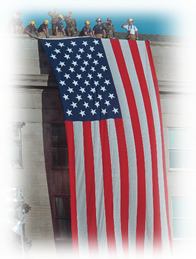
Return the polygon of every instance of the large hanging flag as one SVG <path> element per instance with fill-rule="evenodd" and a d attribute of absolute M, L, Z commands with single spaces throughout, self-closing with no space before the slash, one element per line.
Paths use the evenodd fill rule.
<path fill-rule="evenodd" d="M 81 37 L 68 39 L 46 39 L 41 40 L 43 46 L 53 69 L 58 86 L 63 107 L 68 145 L 71 196 L 71 213 L 73 248 L 80 253 L 85 252 L 104 254 L 113 253 L 121 255 L 128 253 L 135 255 L 139 253 L 153 254 L 156 250 L 166 253 L 171 250 L 171 237 L 169 223 L 167 188 L 162 124 L 158 85 L 149 42 L 145 41 L 132 41 L 112 39 L 100 39 L 88 37 Z"/>

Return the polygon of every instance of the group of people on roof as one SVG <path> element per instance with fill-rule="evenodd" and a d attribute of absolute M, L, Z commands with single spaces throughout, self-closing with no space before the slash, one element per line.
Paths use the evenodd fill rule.
<path fill-rule="evenodd" d="M 52 34 L 56 36 L 64 36 L 75 37 L 77 32 L 77 25 L 76 21 L 72 16 L 72 12 L 69 12 L 66 16 L 57 13 L 57 9 L 54 9 L 54 11 L 49 11 L 47 14 L 52 18 L 51 22 L 52 26 Z M 36 32 L 37 36 L 42 35 L 49 37 L 49 33 L 48 29 L 49 21 L 45 20 L 37 29 L 35 21 L 30 21 L 28 25 L 24 28 L 23 22 L 21 16 L 21 12 L 19 11 L 15 14 L 14 14 L 10 23 L 10 29 L 12 33 L 18 33 L 16 34 L 25 33 L 30 35 Z M 107 18 L 106 22 L 101 23 L 102 21 L 100 17 L 96 19 L 97 24 L 91 30 L 90 25 L 90 21 L 86 20 L 85 25 L 80 32 L 78 36 L 89 36 L 99 38 L 111 38 L 111 39 L 115 38 L 115 29 L 110 18 Z M 127 30 L 127 40 L 138 40 L 138 32 L 137 28 L 133 24 L 134 20 L 130 18 L 124 23 L 121 27 Z M 66 23 L 66 27 L 64 28 L 63 20 Z"/>

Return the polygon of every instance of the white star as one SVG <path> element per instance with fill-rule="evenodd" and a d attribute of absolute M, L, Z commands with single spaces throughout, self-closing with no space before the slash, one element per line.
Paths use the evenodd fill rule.
<path fill-rule="evenodd" d="M 94 85 L 97 86 L 99 85 L 99 81 L 94 81 Z"/>
<path fill-rule="evenodd" d="M 114 114 L 119 113 L 118 110 L 118 108 L 113 108 L 112 112 L 116 113 Z"/>
<path fill-rule="evenodd" d="M 115 98 L 114 95 L 114 94 L 109 93 L 109 96 L 108 97 L 112 99 Z"/>
<path fill-rule="evenodd" d="M 69 69 L 71 72 L 75 72 L 74 68 L 70 67 Z"/>
<path fill-rule="evenodd" d="M 98 61 L 98 60 L 94 60 L 93 62 L 96 66 L 97 65 L 99 64 Z"/>
<path fill-rule="evenodd" d="M 107 69 L 106 66 L 101 65 L 103 66 L 100 68 L 104 71 L 108 70 Z"/>
<path fill-rule="evenodd" d="M 96 110 L 91 109 L 92 116 L 93 115 L 97 114 L 96 113 Z"/>
<path fill-rule="evenodd" d="M 92 55 L 91 54 L 87 54 L 87 58 L 91 59 L 92 57 Z"/>
<path fill-rule="evenodd" d="M 99 77 L 100 80 L 102 77 L 103 77 L 101 73 L 99 73 L 98 72 L 97 77 Z"/>
<path fill-rule="evenodd" d="M 53 54 L 52 53 L 50 57 L 54 59 L 58 59 L 55 57 L 57 56 Z"/>
<path fill-rule="evenodd" d="M 69 99 L 68 95 L 65 95 L 64 93 L 63 97 L 65 100 L 69 100 Z"/>
<path fill-rule="evenodd" d="M 90 100 L 92 100 L 92 98 L 93 100 L 92 95 L 88 94 L 87 98 Z"/>
<path fill-rule="evenodd" d="M 76 46 L 77 45 L 75 41 L 73 42 L 72 40 L 70 44 L 73 46 Z"/>
<path fill-rule="evenodd" d="M 81 55 L 77 54 L 76 57 L 78 60 L 81 59 Z"/>
<path fill-rule="evenodd" d="M 67 91 L 71 93 L 73 92 L 74 94 L 73 88 L 68 87 Z"/>
<path fill-rule="evenodd" d="M 99 102 L 95 102 L 95 106 L 98 108 L 100 106 Z"/>
<path fill-rule="evenodd" d="M 57 53 L 56 54 L 62 53 L 60 51 L 60 49 L 56 49 L 53 51 Z"/>
<path fill-rule="evenodd" d="M 82 77 L 81 74 L 77 74 L 76 78 L 77 77 L 79 79 L 83 78 Z"/>
<path fill-rule="evenodd" d="M 86 112 L 81 110 L 79 114 L 83 117 L 84 116 L 86 116 L 85 113 Z"/>
<path fill-rule="evenodd" d="M 83 107 L 84 105 L 86 109 L 87 107 L 88 109 L 89 105 L 87 102 L 84 102 Z"/>
<path fill-rule="evenodd" d="M 107 91 L 105 87 L 106 86 L 101 86 L 100 90 L 104 92 Z"/>
<path fill-rule="evenodd" d="M 110 81 L 111 80 L 106 80 L 106 78 L 104 83 L 108 85 L 111 84 Z"/>
<path fill-rule="evenodd" d="M 90 46 L 90 50 L 91 52 L 95 51 L 93 46 Z"/>
<path fill-rule="evenodd" d="M 82 93 L 86 92 L 85 89 L 85 88 L 80 87 L 79 91 L 83 92 Z"/>
<path fill-rule="evenodd" d="M 97 98 L 101 100 L 103 99 L 102 96 L 103 95 L 98 94 Z"/>
<path fill-rule="evenodd" d="M 73 80 L 72 84 L 76 85 L 74 86 L 78 85 L 78 81 Z"/>
<path fill-rule="evenodd" d="M 65 44 L 60 42 L 59 41 L 58 46 L 63 47 L 64 45 Z"/>
<path fill-rule="evenodd" d="M 70 78 L 70 75 L 65 73 L 64 76 L 65 78 L 66 76 L 66 79 Z"/>
<path fill-rule="evenodd" d="M 84 60 L 83 64 L 86 66 L 90 64 L 87 63 L 89 62 Z"/>
<path fill-rule="evenodd" d="M 88 45 L 87 41 L 83 41 L 82 45 L 87 46 Z"/>
<path fill-rule="evenodd" d="M 60 80 L 59 84 L 63 85 L 61 86 L 66 85 L 65 82 L 65 81 Z"/>
<path fill-rule="evenodd" d="M 67 112 L 65 112 L 69 115 L 67 116 L 73 115 L 71 110 L 67 110 Z"/>
<path fill-rule="evenodd" d="M 96 45 L 99 44 L 99 41 L 94 39 L 93 43 Z"/>
<path fill-rule="evenodd" d="M 93 77 L 92 74 L 88 74 L 87 78 L 88 77 L 90 79 L 94 78 Z"/>
<path fill-rule="evenodd" d="M 72 61 L 72 63 L 75 67 L 76 66 L 78 65 L 77 62 L 77 61 Z"/>
<path fill-rule="evenodd" d="M 81 67 L 80 69 L 82 72 L 86 71 L 85 67 Z"/>
<path fill-rule="evenodd" d="M 62 72 L 61 69 L 62 68 L 56 67 L 56 69 L 58 72 Z"/>
<path fill-rule="evenodd" d="M 67 50 L 69 53 L 73 53 L 72 49 L 71 48 L 67 48 L 66 52 Z"/>
<path fill-rule="evenodd" d="M 60 61 L 59 64 L 61 67 L 65 66 L 65 62 Z"/>
<path fill-rule="evenodd" d="M 98 52 L 97 56 L 100 58 L 103 57 L 103 54 Z"/>
<path fill-rule="evenodd" d="M 105 103 L 108 107 L 110 105 L 110 101 L 106 100 Z"/>
<path fill-rule="evenodd" d="M 70 59 L 70 57 L 67 53 L 66 55 L 65 53 L 64 58 L 69 59 Z"/>
<path fill-rule="evenodd" d="M 76 99 L 78 99 L 78 101 L 82 100 L 82 99 L 81 95 L 78 95 L 77 93 Z"/>
<path fill-rule="evenodd" d="M 74 108 L 77 108 L 77 103 L 72 102 L 71 106 Z"/>
<path fill-rule="evenodd" d="M 96 71 L 95 68 L 96 67 L 91 67 L 91 69 L 90 70 L 94 72 Z"/>
<path fill-rule="evenodd" d="M 94 93 L 96 92 L 95 88 L 91 88 L 91 90 L 90 91 Z"/>
<path fill-rule="evenodd" d="M 83 48 L 79 48 L 78 52 L 79 51 L 81 53 L 85 52 L 84 51 L 84 49 Z"/>
<path fill-rule="evenodd" d="M 86 84 L 86 86 L 91 84 L 88 82 L 90 81 L 85 80 L 84 84 Z"/>
<path fill-rule="evenodd" d="M 45 45 L 48 47 L 52 47 L 51 43 L 46 42 Z"/>
<path fill-rule="evenodd" d="M 102 109 L 101 113 L 103 113 L 105 115 L 107 113 L 106 109 Z"/>

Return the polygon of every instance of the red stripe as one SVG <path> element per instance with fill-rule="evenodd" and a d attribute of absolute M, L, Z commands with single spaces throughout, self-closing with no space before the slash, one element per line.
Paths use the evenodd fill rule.
<path fill-rule="evenodd" d="M 70 186 L 71 202 L 71 221 L 72 235 L 72 239 L 73 249 L 74 253 L 79 253 L 78 233 L 77 222 L 77 217 L 76 198 L 76 187 L 75 168 L 75 152 L 74 135 L 73 122 L 69 121 L 65 121 L 65 125 L 67 138 L 68 147 L 69 165 Z"/>
<path fill-rule="evenodd" d="M 151 70 L 152 75 L 155 89 L 157 102 L 159 114 L 160 122 L 161 135 L 162 145 L 162 153 L 163 167 L 164 185 L 165 197 L 166 205 L 167 221 L 169 237 L 170 244 L 171 250 L 172 248 L 172 241 L 170 225 L 169 220 L 169 215 L 168 198 L 168 194 L 167 181 L 166 170 L 165 155 L 164 144 L 163 129 L 162 124 L 163 126 L 162 119 L 161 108 L 159 92 L 158 83 L 155 70 L 153 59 L 151 51 L 149 42 L 145 41 L 147 52 Z"/>
<path fill-rule="evenodd" d="M 100 132 L 101 147 L 102 153 L 103 174 L 104 197 L 105 204 L 106 224 L 107 239 L 108 245 L 108 250 L 113 253 L 115 252 L 116 248 L 115 238 L 114 227 L 113 203 L 113 196 L 112 175 L 112 171 L 110 153 L 109 138 L 108 134 L 107 121 L 103 120 L 99 122 Z"/>
<path fill-rule="evenodd" d="M 144 154 L 142 138 L 140 124 L 135 100 L 129 76 L 121 48 L 119 41 L 115 40 L 110 40 L 111 44 L 113 48 L 114 53 L 123 84 L 126 95 L 129 108 L 130 115 L 132 123 L 133 131 L 135 142 L 136 153 L 137 163 L 137 176 L 138 182 L 137 180 L 138 199 L 137 216 L 136 239 L 136 245 L 138 249 L 142 252 L 144 248 L 145 228 L 146 206 L 146 196 L 145 175 L 145 171 Z"/>
<path fill-rule="evenodd" d="M 95 196 L 95 185 L 94 164 L 93 146 L 92 142 L 91 123 L 92 122 L 83 122 L 83 127 L 84 149 L 84 159 L 85 169 L 86 191 L 86 195 L 87 217 L 87 223 L 88 235 L 89 249 L 94 252 L 98 252 L 97 232 L 96 215 L 96 208 L 95 203 L 96 205 Z"/>
<path fill-rule="evenodd" d="M 116 130 L 118 145 L 119 158 L 120 166 L 121 186 L 121 226 L 122 240 L 123 248 L 125 252 L 128 252 L 129 243 L 128 242 L 128 233 L 129 225 L 128 227 L 129 219 L 129 173 L 128 158 L 126 141 L 125 136 L 124 127 L 122 119 L 116 119 L 115 122 Z"/>
<path fill-rule="evenodd" d="M 147 118 L 149 132 L 151 151 L 152 170 L 153 192 L 153 196 L 154 218 L 154 248 L 159 250 L 160 252 L 161 246 L 161 230 L 160 209 L 159 187 L 158 178 L 157 156 L 156 138 L 154 122 L 152 108 L 150 98 L 143 68 L 137 44 L 135 41 L 131 42 L 129 40 L 129 43 L 133 59 L 141 90 Z"/>

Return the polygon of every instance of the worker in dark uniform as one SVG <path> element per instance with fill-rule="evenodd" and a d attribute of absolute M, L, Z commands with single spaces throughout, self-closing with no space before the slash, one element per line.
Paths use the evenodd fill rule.
<path fill-rule="evenodd" d="M 93 28 L 93 37 L 100 38 L 104 37 L 104 38 L 106 37 L 106 33 L 103 25 L 100 24 L 102 20 L 99 18 L 96 19 L 97 25 L 96 24 Z"/>
<path fill-rule="evenodd" d="M 48 26 L 49 22 L 50 21 L 46 20 L 39 26 L 38 31 L 39 35 L 44 35 L 48 38 L 49 37 Z"/>
<path fill-rule="evenodd" d="M 35 27 L 36 25 L 35 21 L 30 21 L 28 27 L 27 25 L 24 31 L 25 34 L 29 34 L 29 35 L 33 33 L 34 31 L 38 36 L 39 34 L 38 33 L 38 29 Z"/>
<path fill-rule="evenodd" d="M 62 23 L 63 17 L 64 16 L 60 14 L 57 22 L 56 23 L 56 30 L 55 35 L 58 36 L 64 36 L 62 35 L 66 36 L 65 31 L 63 27 L 63 21 Z"/>
<path fill-rule="evenodd" d="M 56 23 L 58 20 L 59 14 L 57 13 L 57 9 L 54 9 L 54 10 L 53 14 L 52 11 L 50 11 L 47 13 L 51 18 L 52 16 L 52 22 L 51 20 L 52 28 L 52 34 L 55 35 L 56 31 Z"/>
<path fill-rule="evenodd" d="M 90 26 L 89 28 L 90 23 L 87 19 L 85 22 L 85 25 L 82 29 L 80 33 L 80 36 L 91 36 L 92 38 L 92 32 Z"/>

